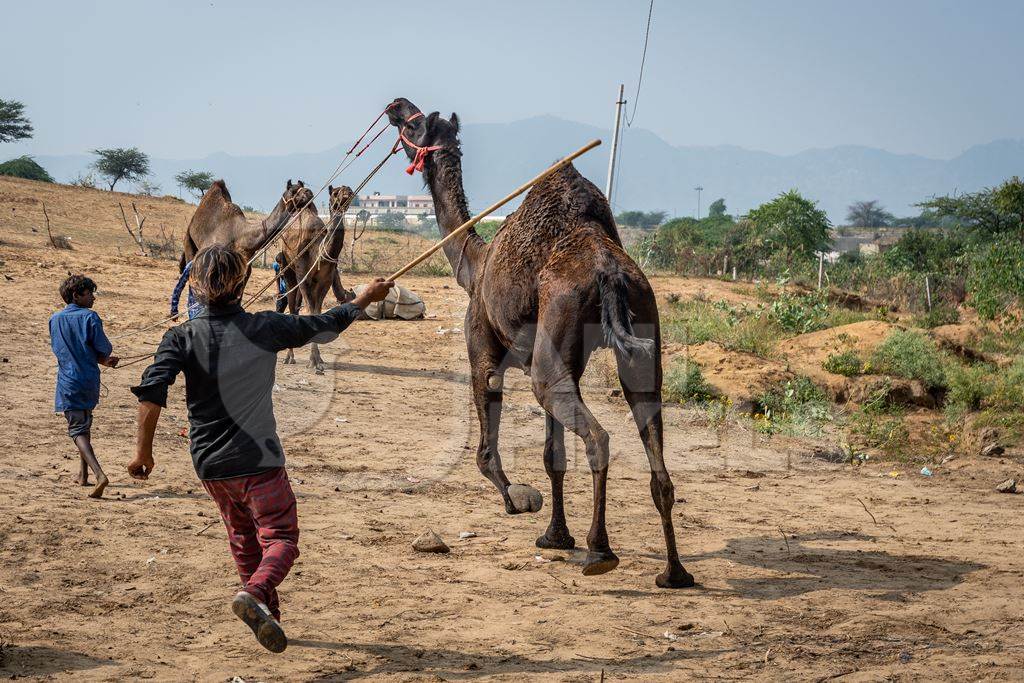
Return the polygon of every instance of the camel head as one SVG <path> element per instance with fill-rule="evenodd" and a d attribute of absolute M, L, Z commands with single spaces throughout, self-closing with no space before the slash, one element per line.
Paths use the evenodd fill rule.
<path fill-rule="evenodd" d="M 338 187 L 329 186 L 329 203 L 331 215 L 341 215 L 346 212 L 355 196 L 354 191 L 346 185 Z"/>
<path fill-rule="evenodd" d="M 454 112 L 449 119 L 442 118 L 437 111 L 425 116 L 421 110 L 405 98 L 397 98 L 387 109 L 389 120 L 399 130 L 403 147 L 410 160 L 418 170 L 422 170 L 422 166 L 431 152 L 442 151 L 461 156 L 460 145 L 458 137 L 459 123 L 458 116 Z"/>
<path fill-rule="evenodd" d="M 289 178 L 281 200 L 285 209 L 288 214 L 294 214 L 308 204 L 312 207 L 311 201 L 313 197 L 312 191 L 304 185 L 304 182 L 300 180 L 294 183 Z"/>

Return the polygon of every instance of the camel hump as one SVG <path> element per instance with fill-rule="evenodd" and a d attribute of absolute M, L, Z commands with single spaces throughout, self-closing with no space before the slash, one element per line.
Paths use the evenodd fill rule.
<path fill-rule="evenodd" d="M 571 162 L 542 183 L 541 196 L 552 192 L 561 198 L 564 220 L 569 224 L 581 225 L 595 222 L 615 242 L 621 246 L 621 239 L 615 226 L 614 217 L 609 203 L 601 190 L 579 172 Z"/>

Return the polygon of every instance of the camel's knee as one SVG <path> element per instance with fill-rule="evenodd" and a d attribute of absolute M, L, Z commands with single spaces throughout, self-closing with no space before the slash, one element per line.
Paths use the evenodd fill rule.
<path fill-rule="evenodd" d="M 587 455 L 590 466 L 593 471 L 602 471 L 607 470 L 609 462 L 609 451 L 610 439 L 606 430 L 599 425 L 592 425 L 585 439 Z"/>
<path fill-rule="evenodd" d="M 650 482 L 652 497 L 659 512 L 666 513 L 671 510 L 674 500 L 674 485 L 666 472 L 656 472 L 652 471 Z"/>
<path fill-rule="evenodd" d="M 476 461 L 479 471 L 486 475 L 490 474 L 493 470 L 494 464 L 496 459 L 494 451 L 489 446 L 482 446 L 478 449 Z"/>

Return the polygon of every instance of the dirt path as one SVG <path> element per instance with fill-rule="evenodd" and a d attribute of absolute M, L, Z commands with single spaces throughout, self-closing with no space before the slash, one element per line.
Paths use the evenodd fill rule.
<path fill-rule="evenodd" d="M 423 295 L 435 320 L 358 324 L 324 351 L 330 370 L 319 378 L 301 366 L 278 366 L 277 410 L 300 507 L 302 556 L 283 588 L 284 622 L 292 642 L 283 656 L 265 654 L 228 609 L 236 582 L 217 511 L 195 478 L 180 430 L 185 424 L 181 385 L 175 385 L 157 437 L 157 469 L 148 484 L 131 482 L 123 470 L 133 446 L 135 400 L 127 390 L 144 365 L 103 373 L 107 394 L 96 414 L 95 445 L 113 482 L 104 501 L 92 501 L 71 481 L 77 460 L 61 419 L 51 413 L 55 371 L 46 333 L 46 318 L 57 307 L 56 284 L 68 268 L 88 270 L 101 285 L 97 307 L 113 336 L 161 313 L 175 274 L 173 264 L 86 249 L 57 253 L 0 234 L 3 269 L 14 280 L 0 282 L 0 414 L 5 426 L 6 457 L 0 463 L 0 675 L 88 679 L 251 680 L 383 678 L 399 680 L 539 679 L 575 681 L 682 678 L 879 679 L 1020 679 L 1024 660 L 1024 570 L 1021 558 L 1023 496 L 996 495 L 992 488 L 1005 474 L 1021 473 L 1021 463 L 995 460 L 955 461 L 928 479 L 909 470 L 890 478 L 890 466 L 853 469 L 812 458 L 807 444 L 764 443 L 736 423 L 712 430 L 702 412 L 669 407 L 667 455 L 680 501 L 674 511 L 684 563 L 702 585 L 674 593 L 653 587 L 663 548 L 642 448 L 623 402 L 591 384 L 585 398 L 611 434 L 613 458 L 609 487 L 608 532 L 623 564 L 611 574 L 585 579 L 574 554 L 565 562 L 537 562 L 533 542 L 547 524 L 548 507 L 536 515 L 509 517 L 475 467 L 476 422 L 469 398 L 461 319 L 467 299 L 448 279 L 410 279 L 405 284 Z M 501 442 L 510 477 L 548 491 L 540 456 L 544 430 L 524 377 L 511 372 Z M 582 544 L 590 517 L 591 481 L 582 449 L 572 442 L 566 486 L 570 529 Z M 428 526 L 452 545 L 451 555 L 416 555 L 409 543 Z M 114 344 L 124 354 L 145 351 L 157 334 Z M 681 281 L 658 282 L 658 291 L 688 291 Z M 478 534 L 460 542 L 461 530 Z"/>

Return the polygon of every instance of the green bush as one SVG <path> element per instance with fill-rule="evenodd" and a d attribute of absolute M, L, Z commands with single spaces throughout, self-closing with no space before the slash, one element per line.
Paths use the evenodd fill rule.
<path fill-rule="evenodd" d="M 665 375 L 663 393 L 666 401 L 682 403 L 692 402 L 697 403 L 704 403 L 713 399 L 716 392 L 707 382 L 702 373 L 700 366 L 691 361 L 682 361 L 676 360 Z"/>
<path fill-rule="evenodd" d="M 955 324 L 959 322 L 960 318 L 959 311 L 954 307 L 946 305 L 937 305 L 923 315 L 917 317 L 915 322 L 920 326 L 929 329 L 945 325 Z"/>
<path fill-rule="evenodd" d="M 864 363 L 856 352 L 852 350 L 848 350 L 843 352 L 830 354 L 822 365 L 824 370 L 847 377 L 851 377 L 862 374 L 864 369 Z"/>
<path fill-rule="evenodd" d="M 907 330 L 896 330 L 889 334 L 885 340 L 876 348 L 870 359 L 871 372 L 919 380 L 929 388 L 940 388 L 946 386 L 945 359 L 932 340 L 920 333 Z"/>
<path fill-rule="evenodd" d="M 983 401 L 984 407 L 1002 411 L 1018 411 L 1024 409 L 1024 357 L 1017 357 L 1011 365 L 996 374 L 989 394 Z"/>
<path fill-rule="evenodd" d="M 795 294 L 783 291 L 767 309 L 768 318 L 779 325 L 782 329 L 793 334 L 803 334 L 825 328 L 830 313 L 827 298 L 827 294 L 823 289 L 805 294 Z"/>
<path fill-rule="evenodd" d="M 992 371 L 990 367 L 982 364 L 974 365 L 965 365 L 952 361 L 946 371 L 948 390 L 946 397 L 946 407 L 948 412 L 956 414 L 962 414 L 980 409 L 985 399 L 993 392 L 992 381 Z"/>
<path fill-rule="evenodd" d="M 761 413 L 755 417 L 758 428 L 769 433 L 784 432 L 795 435 L 808 436 L 820 435 L 824 424 L 833 420 L 832 405 L 824 391 L 806 377 L 797 377 L 792 380 L 788 380 L 764 393 L 757 400 Z"/>
<path fill-rule="evenodd" d="M 9 176 L 52 183 L 55 181 L 47 171 L 32 159 L 32 157 L 26 156 L 19 157 L 0 164 L 0 176 Z"/>
<path fill-rule="evenodd" d="M 1008 308 L 1024 299 L 1024 243 L 1018 235 L 1007 236 L 977 245 L 971 252 L 967 281 L 967 288 L 970 295 L 969 302 L 982 318 L 991 320 L 996 318 Z"/>

